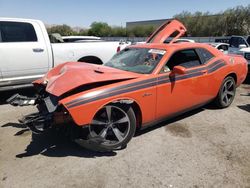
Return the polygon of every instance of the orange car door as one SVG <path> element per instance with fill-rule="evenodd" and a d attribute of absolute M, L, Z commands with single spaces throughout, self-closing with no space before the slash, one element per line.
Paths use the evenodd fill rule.
<path fill-rule="evenodd" d="M 206 66 L 203 65 L 198 54 L 195 49 L 186 49 L 175 52 L 170 58 L 166 64 L 162 69 L 160 73 L 158 78 L 157 93 L 157 110 L 156 117 L 157 119 L 189 109 L 205 102 L 209 99 L 209 85 Z M 173 74 L 173 68 L 176 66 L 180 66 L 185 67 L 186 73 L 182 74 Z"/>

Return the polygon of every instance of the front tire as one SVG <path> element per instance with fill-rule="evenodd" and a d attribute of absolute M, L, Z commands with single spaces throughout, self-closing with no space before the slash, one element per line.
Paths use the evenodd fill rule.
<path fill-rule="evenodd" d="M 124 105 L 118 104 L 111 104 L 105 106 L 96 113 L 89 128 L 89 140 L 98 140 L 98 146 L 99 150 L 110 150 L 108 151 L 124 148 L 134 135 L 136 130 L 136 119 L 135 114 L 131 106 Z"/>
<path fill-rule="evenodd" d="M 232 103 L 235 97 L 236 89 L 236 84 L 234 78 L 230 76 L 229 76 L 224 79 L 219 91 L 219 92 L 215 100 L 215 102 L 216 106 L 220 108 L 224 108 L 229 107 Z"/>

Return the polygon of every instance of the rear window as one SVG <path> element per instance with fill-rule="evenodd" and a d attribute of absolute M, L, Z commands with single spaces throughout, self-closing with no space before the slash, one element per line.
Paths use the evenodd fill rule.
<path fill-rule="evenodd" d="M 196 49 L 196 50 L 200 57 L 203 63 L 204 64 L 205 64 L 211 59 L 215 56 L 207 50 L 202 48 L 200 48 Z"/>
<path fill-rule="evenodd" d="M 0 22 L 0 42 L 33 42 L 37 41 L 37 37 L 33 25 L 28 23 L 14 22 Z"/>

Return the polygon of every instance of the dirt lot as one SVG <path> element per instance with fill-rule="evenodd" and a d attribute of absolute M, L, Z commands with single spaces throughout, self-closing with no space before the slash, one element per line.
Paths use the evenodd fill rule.
<path fill-rule="evenodd" d="M 132 140 L 126 149 L 120 151 L 108 153 L 97 153 L 80 148 L 55 132 L 51 132 L 44 135 L 32 135 L 30 131 L 18 124 L 16 120 L 23 115 L 35 111 L 33 107 L 19 108 L 10 107 L 3 102 L 11 93 L 1 93 L 0 118 L 0 187 L 119 187 L 236 187 L 250 187 L 250 84 L 243 84 L 237 91 L 236 99 L 230 108 L 221 110 L 215 109 L 209 106 L 196 110 L 147 130 L 139 132 Z M 31 93 L 33 90 L 23 90 L 24 93 Z"/>

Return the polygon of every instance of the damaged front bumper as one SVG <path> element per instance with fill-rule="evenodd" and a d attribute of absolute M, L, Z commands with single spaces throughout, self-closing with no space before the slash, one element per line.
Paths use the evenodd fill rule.
<path fill-rule="evenodd" d="M 25 116 L 21 119 L 19 121 L 20 123 L 25 125 L 30 128 L 32 132 L 38 134 L 42 133 L 53 125 L 55 113 L 58 107 L 58 102 L 56 97 L 51 95 L 48 96 L 44 98 L 40 97 L 41 96 L 28 97 L 17 94 L 15 94 L 6 101 L 7 103 L 12 105 L 15 106 L 28 106 L 32 105 L 37 107 L 38 111 L 37 113 L 30 114 Z"/>
<path fill-rule="evenodd" d="M 13 105 L 14 106 L 24 106 L 35 105 L 37 97 L 29 97 L 31 98 L 17 94 L 16 94 L 14 95 L 8 99 L 7 100 L 6 102 L 9 104 Z"/>
<path fill-rule="evenodd" d="M 99 136 L 90 136 L 89 131 L 89 126 L 87 125 L 83 127 L 76 125 L 73 121 L 67 110 L 62 106 L 58 104 L 58 97 L 54 96 L 47 93 L 43 93 L 33 97 L 29 97 L 23 96 L 16 94 L 9 98 L 6 102 L 14 106 L 28 106 L 32 105 L 37 107 L 38 111 L 37 113 L 33 113 L 25 116 L 18 121 L 23 125 L 27 126 L 33 133 L 37 134 L 41 134 L 51 128 L 54 128 L 58 130 L 63 130 L 59 132 L 64 132 L 68 136 L 69 136 L 71 140 L 75 142 L 82 147 L 92 150 L 97 151 L 105 152 L 110 150 L 106 148 L 101 147 L 101 143 L 105 142 L 106 140 Z"/>

